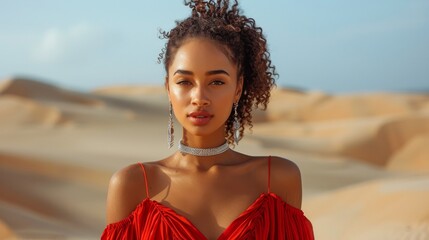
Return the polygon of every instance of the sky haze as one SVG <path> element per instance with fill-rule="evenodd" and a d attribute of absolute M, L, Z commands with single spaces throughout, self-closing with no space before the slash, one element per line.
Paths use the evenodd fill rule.
<path fill-rule="evenodd" d="M 280 75 L 277 85 L 338 93 L 348 92 L 429 90 L 429 0 L 414 0 L 342 1 L 338 0 L 316 1 L 240 1 L 241 8 L 246 16 L 254 18 L 257 24 L 263 28 L 269 44 L 272 60 Z M 165 74 L 163 66 L 157 63 L 157 57 L 166 41 L 158 39 L 158 29 L 170 30 L 174 25 L 174 21 L 185 18 L 191 11 L 180 1 L 167 0 L 147 1 L 100 1 L 64 1 L 44 0 L 38 1 L 4 0 L 0 9 L 0 79 L 12 76 L 30 76 L 63 86 L 83 90 L 89 90 L 100 86 L 132 84 L 162 85 Z"/>

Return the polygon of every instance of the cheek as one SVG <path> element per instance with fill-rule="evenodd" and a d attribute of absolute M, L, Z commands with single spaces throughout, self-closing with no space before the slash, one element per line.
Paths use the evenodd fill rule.
<path fill-rule="evenodd" d="M 170 86 L 169 92 L 169 96 L 173 109 L 174 115 L 175 113 L 176 118 L 181 116 L 182 114 L 182 112 L 186 107 L 189 101 L 188 93 L 187 93 L 179 88 Z"/>
<path fill-rule="evenodd" d="M 179 89 L 175 88 L 170 88 L 170 97 L 175 100 L 179 100 L 184 97 L 183 96 L 183 95 Z"/>
<path fill-rule="evenodd" d="M 222 115 L 226 115 L 229 116 L 230 110 L 231 109 L 232 109 L 233 100 L 234 100 L 233 94 L 231 94 L 231 92 L 224 91 L 224 92 L 219 93 L 216 95 L 214 99 L 215 99 L 212 103 L 218 110 L 218 111 L 222 112 Z"/>
<path fill-rule="evenodd" d="M 221 91 L 219 91 L 214 94 L 215 96 L 215 98 L 214 99 L 219 102 L 223 102 L 219 104 L 226 106 L 225 104 L 229 103 L 233 103 L 232 102 L 234 98 L 234 90 L 233 88 L 229 88 Z"/>
<path fill-rule="evenodd" d="M 184 100 L 187 96 L 185 92 L 180 88 L 177 87 L 173 85 L 170 85 L 169 88 L 169 95 L 170 99 L 172 102 L 172 104 L 174 104 L 173 102 L 179 102 L 184 101 Z"/>

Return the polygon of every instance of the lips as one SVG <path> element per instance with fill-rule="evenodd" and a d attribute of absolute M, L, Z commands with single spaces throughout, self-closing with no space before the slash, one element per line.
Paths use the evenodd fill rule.
<path fill-rule="evenodd" d="M 209 112 L 205 111 L 194 111 L 196 112 L 192 112 L 189 114 L 187 116 L 194 125 L 200 126 L 205 125 L 210 121 L 213 116 Z"/>

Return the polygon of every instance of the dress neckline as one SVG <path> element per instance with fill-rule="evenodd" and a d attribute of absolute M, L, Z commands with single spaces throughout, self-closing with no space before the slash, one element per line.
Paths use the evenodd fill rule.
<path fill-rule="evenodd" d="M 120 227 L 121 226 L 128 223 L 131 223 L 131 219 L 132 219 L 139 208 L 143 207 L 146 202 L 148 202 L 156 208 L 159 212 L 169 213 L 173 216 L 181 220 L 185 224 L 189 226 L 193 229 L 195 234 L 198 234 L 201 239 L 208 239 L 188 218 L 179 213 L 173 209 L 157 201 L 147 197 L 142 200 L 130 214 L 124 219 L 118 222 L 109 224 L 106 228 L 112 228 L 116 226 Z M 277 201 L 279 201 L 294 212 L 301 214 L 303 214 L 303 211 L 289 204 L 276 194 L 271 192 L 263 192 L 241 213 L 224 229 L 216 239 L 218 240 L 227 239 L 228 236 L 226 235 L 239 219 L 251 211 L 255 209 L 255 205 L 258 205 L 261 201 L 267 197 L 270 197 Z M 265 200 L 262 204 L 267 203 Z"/>
<path fill-rule="evenodd" d="M 154 200 L 147 198 L 150 201 L 155 204 L 159 206 L 161 211 L 169 211 L 173 213 L 173 215 L 177 216 L 183 219 L 189 225 L 193 228 L 195 232 L 199 234 L 204 239 L 208 239 L 195 225 L 193 222 L 186 217 L 179 213 L 175 210 L 155 200 Z M 250 211 L 264 196 L 269 195 L 269 193 L 263 193 L 258 197 L 242 212 L 233 220 L 228 225 L 220 234 L 219 236 L 214 239 L 220 240 L 224 238 L 225 234 L 234 224 L 236 222 L 244 215 Z"/>

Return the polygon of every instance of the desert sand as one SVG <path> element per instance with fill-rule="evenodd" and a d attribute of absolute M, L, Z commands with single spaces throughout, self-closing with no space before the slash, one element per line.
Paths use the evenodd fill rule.
<path fill-rule="evenodd" d="M 236 150 L 257 155 L 278 155 L 295 161 L 301 169 L 303 181 L 303 209 L 307 217 L 312 221 L 317 239 L 429 239 L 429 94 L 383 92 L 337 95 L 316 91 L 302 91 L 278 88 L 273 91 L 271 101 L 267 111 L 256 111 L 252 132 L 248 131 Z M 110 176 L 117 170 L 131 163 L 158 160 L 175 150 L 167 150 L 166 133 L 168 115 L 166 94 L 162 86 L 109 86 L 89 92 L 80 92 L 62 88 L 42 81 L 27 79 L 10 78 L 0 81 L 0 239 L 98 239 L 105 226 L 105 203 L 107 187 Z"/>

